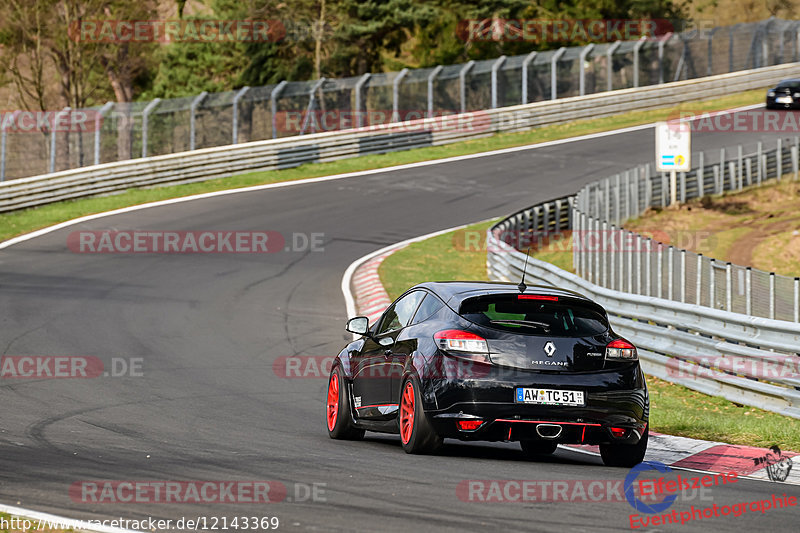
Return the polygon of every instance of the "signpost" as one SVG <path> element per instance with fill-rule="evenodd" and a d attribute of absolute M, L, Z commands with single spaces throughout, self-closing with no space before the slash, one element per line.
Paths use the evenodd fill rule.
<path fill-rule="evenodd" d="M 673 120 L 673 121 L 656 123 L 656 135 L 655 144 L 656 170 L 662 172 L 670 172 L 670 205 L 678 205 L 677 190 L 677 171 L 686 172 L 691 171 L 691 128 L 689 122 Z"/>

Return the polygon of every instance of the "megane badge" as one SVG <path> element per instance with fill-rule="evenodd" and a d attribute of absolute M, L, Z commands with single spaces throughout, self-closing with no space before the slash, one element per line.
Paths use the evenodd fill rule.
<path fill-rule="evenodd" d="M 548 357 L 552 357 L 556 350 L 556 348 L 554 344 L 550 341 L 549 341 L 544 345 L 544 350 Z"/>

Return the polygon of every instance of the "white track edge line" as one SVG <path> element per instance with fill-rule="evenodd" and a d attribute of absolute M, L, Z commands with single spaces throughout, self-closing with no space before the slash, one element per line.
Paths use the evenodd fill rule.
<path fill-rule="evenodd" d="M 42 512 L 30 510 L 24 508 L 0 504 L 0 512 L 6 513 L 15 516 L 43 522 L 50 522 L 50 527 L 57 524 L 80 531 L 88 531 L 102 533 L 141 533 L 139 531 L 100 525 L 88 524 L 88 520 L 103 520 L 101 519 L 92 519 L 82 520 L 66 518 L 60 516 Z M 32 531 L 38 529 L 38 524 L 34 524 Z"/>

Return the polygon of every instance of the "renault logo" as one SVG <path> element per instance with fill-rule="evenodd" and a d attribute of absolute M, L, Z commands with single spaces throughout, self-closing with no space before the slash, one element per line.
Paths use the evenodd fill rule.
<path fill-rule="evenodd" d="M 556 350 L 556 348 L 554 344 L 550 341 L 549 341 L 544 345 L 544 350 L 548 357 L 552 357 Z"/>

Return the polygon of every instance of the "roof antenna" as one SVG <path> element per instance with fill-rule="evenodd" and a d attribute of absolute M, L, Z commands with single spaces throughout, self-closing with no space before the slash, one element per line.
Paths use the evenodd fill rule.
<path fill-rule="evenodd" d="M 526 272 L 529 255 L 530 249 L 530 245 L 528 249 L 526 252 L 526 258 L 523 270 L 522 277 L 521 281 L 518 286 L 520 293 L 524 293 L 527 287 L 527 286 L 524 281 L 525 279 Z"/>

